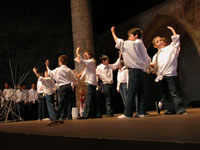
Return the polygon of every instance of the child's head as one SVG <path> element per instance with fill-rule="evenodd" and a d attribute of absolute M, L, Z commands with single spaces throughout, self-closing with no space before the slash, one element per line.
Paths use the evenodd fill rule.
<path fill-rule="evenodd" d="M 10 86 L 9 83 L 6 82 L 4 85 L 7 90 Z"/>
<path fill-rule="evenodd" d="M 31 87 L 32 89 L 36 89 L 36 84 L 34 83 L 32 83 Z"/>
<path fill-rule="evenodd" d="M 168 44 L 167 39 L 164 37 L 157 36 L 153 39 L 152 43 L 155 48 L 160 49 L 166 47 Z"/>
<path fill-rule="evenodd" d="M 124 67 L 124 61 L 122 60 L 121 59 L 119 67 L 120 69 Z"/>
<path fill-rule="evenodd" d="M 45 71 L 44 73 L 44 77 L 48 77 L 48 71 Z"/>
<path fill-rule="evenodd" d="M 58 57 L 58 64 L 59 66 L 63 65 L 67 65 L 68 56 L 66 55 L 62 55 Z"/>
<path fill-rule="evenodd" d="M 102 63 L 102 64 L 107 65 L 109 64 L 109 57 L 106 55 L 101 55 L 100 60 Z"/>
<path fill-rule="evenodd" d="M 142 37 L 142 30 L 139 28 L 134 28 L 130 30 L 129 30 L 127 34 L 128 34 L 128 40 L 135 41 L 137 39 L 141 39 Z"/>
<path fill-rule="evenodd" d="M 85 51 L 83 55 L 85 57 L 83 58 L 87 60 L 93 58 L 94 56 L 93 52 L 91 51 Z"/>
<path fill-rule="evenodd" d="M 22 90 L 23 88 L 25 91 L 26 87 L 26 85 L 25 82 L 22 86 Z"/>

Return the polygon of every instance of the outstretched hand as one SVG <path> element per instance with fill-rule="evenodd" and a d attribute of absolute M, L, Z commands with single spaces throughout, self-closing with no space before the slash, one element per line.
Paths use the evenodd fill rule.
<path fill-rule="evenodd" d="M 37 69 L 38 70 L 35 66 L 33 69 L 34 74 L 35 73 L 37 73 Z"/>
<path fill-rule="evenodd" d="M 80 54 L 79 55 L 80 47 L 79 45 L 76 50 L 76 55 L 79 56 Z"/>
<path fill-rule="evenodd" d="M 172 35 L 176 35 L 176 32 L 174 28 L 170 26 L 167 26 L 168 29 L 172 31 L 171 32 L 174 34 Z"/>
<path fill-rule="evenodd" d="M 115 26 L 112 26 L 111 28 L 111 32 L 115 32 Z"/>

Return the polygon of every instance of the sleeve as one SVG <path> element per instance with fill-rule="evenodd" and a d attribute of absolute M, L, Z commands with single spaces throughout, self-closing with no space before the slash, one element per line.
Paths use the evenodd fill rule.
<path fill-rule="evenodd" d="M 69 73 L 69 80 L 72 82 L 76 82 L 78 80 L 73 71 L 70 69 L 68 73 Z"/>
<path fill-rule="evenodd" d="M 149 56 L 147 52 L 147 50 L 143 42 L 142 41 L 141 39 L 139 42 L 135 43 L 137 46 L 139 50 L 141 50 L 140 54 L 142 59 L 144 60 L 146 67 L 149 66 L 150 62 L 151 62 L 151 58 Z"/>
<path fill-rule="evenodd" d="M 116 47 L 118 49 L 120 49 L 123 53 L 124 48 L 123 50 L 124 45 L 124 41 L 125 40 L 121 39 L 118 38 L 116 42 L 115 48 Z"/>
<path fill-rule="evenodd" d="M 156 53 L 153 57 L 152 62 L 151 63 L 155 64 L 156 63 L 156 59 L 157 55 Z"/>
<path fill-rule="evenodd" d="M 180 35 L 176 34 L 178 35 L 175 35 L 171 36 L 172 43 L 170 44 L 174 46 L 177 54 L 180 52 Z"/>
<path fill-rule="evenodd" d="M 118 69 L 118 68 L 120 64 L 120 59 L 118 58 L 116 62 L 113 64 L 111 64 L 111 66 L 113 71 L 117 69 Z"/>
<path fill-rule="evenodd" d="M 55 79 L 55 75 L 57 70 L 57 68 L 53 70 L 48 70 L 48 74 L 51 78 Z"/>

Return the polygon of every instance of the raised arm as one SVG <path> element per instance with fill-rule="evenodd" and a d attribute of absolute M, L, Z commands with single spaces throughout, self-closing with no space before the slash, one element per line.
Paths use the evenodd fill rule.
<path fill-rule="evenodd" d="M 77 57 L 74 59 L 76 62 L 80 63 L 81 59 L 81 57 L 79 53 L 80 49 L 80 47 L 77 47 L 76 52 Z"/>
<path fill-rule="evenodd" d="M 111 27 L 111 31 L 113 38 L 115 42 L 116 44 L 117 42 L 118 36 L 117 38 L 115 31 L 115 27 L 113 27 L 115 26 Z"/>
<path fill-rule="evenodd" d="M 175 37 L 177 35 L 176 32 L 173 27 L 169 26 L 166 27 L 170 30 L 171 30 L 171 31 Z"/>
<path fill-rule="evenodd" d="M 50 62 L 48 59 L 45 61 L 45 65 L 48 72 L 50 70 L 49 66 Z"/>
<path fill-rule="evenodd" d="M 39 78 L 40 78 L 40 76 L 37 72 L 37 68 L 34 67 L 33 70 L 34 74 Z"/>

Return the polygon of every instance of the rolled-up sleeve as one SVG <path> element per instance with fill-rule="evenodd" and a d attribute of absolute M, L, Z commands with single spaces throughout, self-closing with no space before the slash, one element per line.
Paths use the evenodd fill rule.
<path fill-rule="evenodd" d="M 117 49 L 121 49 L 119 50 L 123 51 L 124 41 L 125 40 L 121 39 L 118 38 L 116 42 L 115 48 L 116 47 Z"/>
<path fill-rule="evenodd" d="M 175 47 L 177 52 L 181 51 L 180 50 L 180 35 L 176 34 L 178 35 L 174 35 L 171 37 L 172 43 L 171 44 Z"/>

